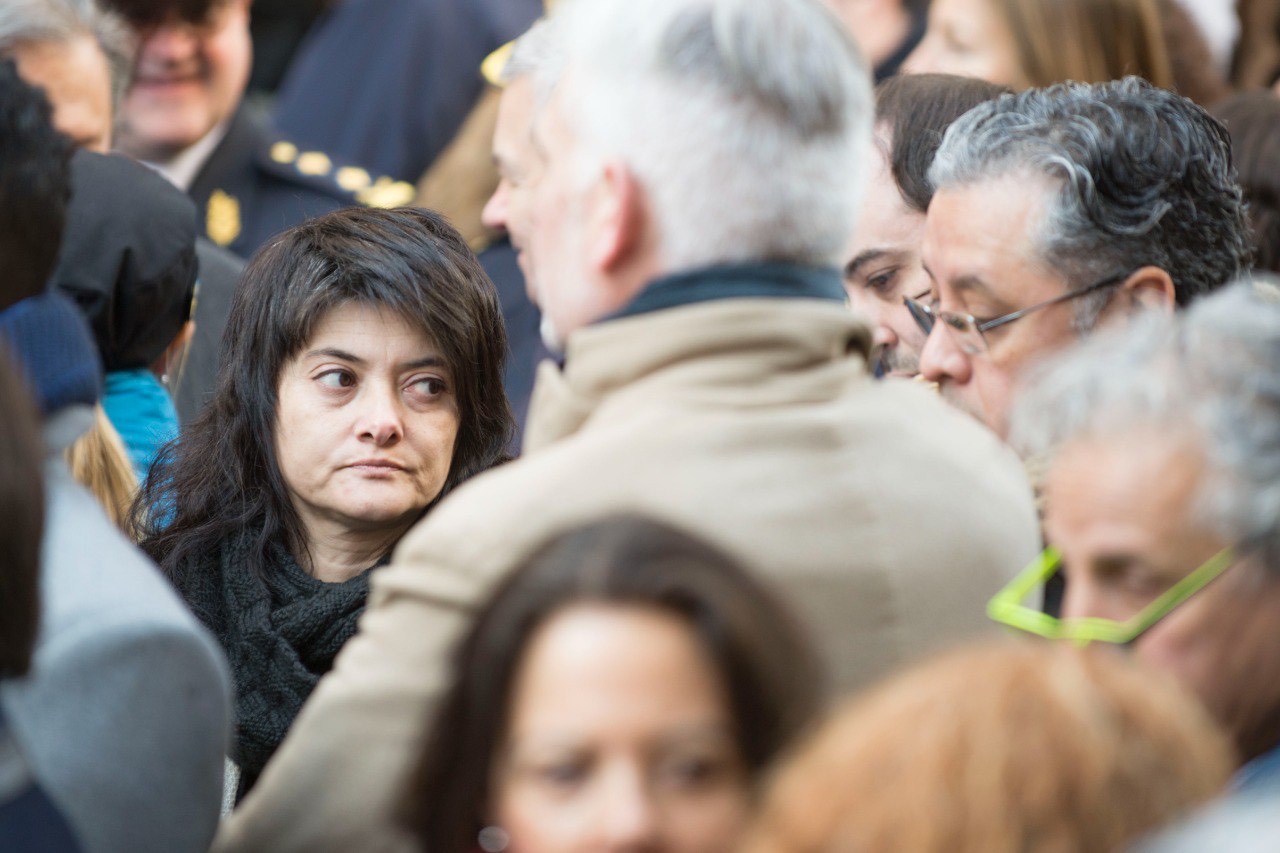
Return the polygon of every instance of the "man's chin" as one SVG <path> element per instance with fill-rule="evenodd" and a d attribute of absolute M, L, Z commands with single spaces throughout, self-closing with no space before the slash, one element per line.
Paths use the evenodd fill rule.
<path fill-rule="evenodd" d="M 216 126 L 209 115 L 196 111 L 180 112 L 176 110 L 168 114 L 155 115 L 156 110 L 151 109 L 131 120 L 122 121 L 116 137 L 116 149 L 138 159 L 154 162 L 163 162 L 173 158 L 198 142 Z"/>
<path fill-rule="evenodd" d="M 991 422 L 984 411 L 976 404 L 957 393 L 953 385 L 943 381 L 938 387 L 939 395 L 952 407 L 970 416 L 1002 437 L 1004 436 L 1003 424 Z"/>

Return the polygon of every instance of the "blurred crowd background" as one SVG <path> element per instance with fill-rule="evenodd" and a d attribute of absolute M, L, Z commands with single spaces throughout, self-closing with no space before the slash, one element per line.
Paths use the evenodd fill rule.
<path fill-rule="evenodd" d="M 982 851 L 1280 851 L 1280 28 L 1275 0 L 0 0 L 0 671 L 0 849 L 42 851 Z"/>

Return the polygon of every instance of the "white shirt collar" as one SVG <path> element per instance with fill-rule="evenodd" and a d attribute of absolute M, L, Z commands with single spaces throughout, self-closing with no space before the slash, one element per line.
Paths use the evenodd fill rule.
<path fill-rule="evenodd" d="M 216 126 L 201 139 L 168 161 L 158 163 L 143 161 L 148 166 L 154 169 L 182 191 L 187 192 L 198 174 L 228 131 L 230 122 L 229 119 Z"/>

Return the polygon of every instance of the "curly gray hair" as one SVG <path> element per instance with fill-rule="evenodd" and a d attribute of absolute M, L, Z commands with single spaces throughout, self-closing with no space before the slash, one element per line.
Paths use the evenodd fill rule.
<path fill-rule="evenodd" d="M 1195 510 L 1229 541 L 1261 548 L 1267 568 L 1280 574 L 1280 279 L 1259 276 L 1201 300 L 1181 315 L 1150 314 L 1129 325 L 1092 336 L 1075 349 L 1027 376 L 1011 418 L 1011 441 L 1035 469 L 1045 470 L 1061 446 L 1078 439 L 1117 437 L 1152 428 L 1175 435 L 1189 435 L 1203 449 L 1210 473 Z"/>
<path fill-rule="evenodd" d="M 978 106 L 950 126 L 931 168 L 929 177 L 937 190 L 1019 174 L 1045 175 L 1060 186 L 1039 233 L 1041 258 L 1076 287 L 1149 265 L 1165 270 L 1173 280 L 1179 306 L 1215 289 L 1250 268 L 1251 247 L 1245 207 L 1232 163 L 1229 137 L 1221 124 L 1192 101 L 1135 77 L 1101 84 L 1065 83 L 1015 94 Z M 1084 330 L 1094 325 L 1109 295 L 1105 292 L 1078 302 L 1077 324 Z"/>

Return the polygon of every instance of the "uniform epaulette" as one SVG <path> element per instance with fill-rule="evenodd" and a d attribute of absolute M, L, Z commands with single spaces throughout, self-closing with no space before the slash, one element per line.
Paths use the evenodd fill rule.
<path fill-rule="evenodd" d="M 353 202 L 372 207 L 389 208 L 411 204 L 416 196 L 416 188 L 411 184 L 386 176 L 374 177 L 363 168 L 338 162 L 323 152 L 311 150 L 305 151 L 289 140 L 277 140 L 269 146 L 261 160 L 261 166 L 279 177 Z"/>

